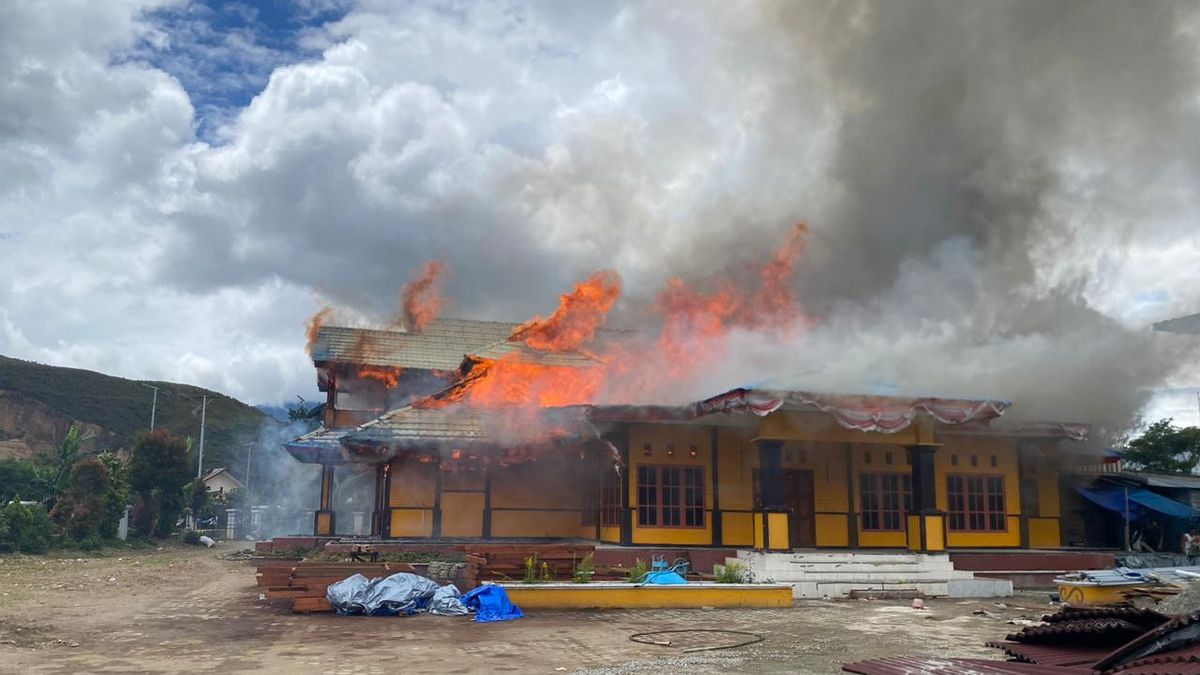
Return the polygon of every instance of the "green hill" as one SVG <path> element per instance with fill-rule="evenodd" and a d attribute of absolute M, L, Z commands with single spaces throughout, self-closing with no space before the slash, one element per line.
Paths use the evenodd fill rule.
<path fill-rule="evenodd" d="M 4 395 L 8 413 L 0 417 L 0 440 L 24 439 L 29 448 L 43 447 L 57 439 L 36 437 L 62 434 L 61 429 L 75 421 L 95 425 L 103 430 L 91 444 L 96 449 L 129 449 L 138 433 L 148 429 L 154 392 L 142 384 L 159 387 L 155 425 L 183 437 L 191 437 L 199 443 L 201 396 L 209 396 L 206 418 L 204 467 L 227 466 L 236 471 L 240 458 L 246 457 L 244 444 L 256 441 L 265 427 L 273 429 L 282 425 L 257 409 L 227 396 L 201 388 L 177 383 L 131 380 L 87 370 L 51 366 L 0 356 L 0 394 Z M 46 415 L 47 407 L 58 415 Z"/>

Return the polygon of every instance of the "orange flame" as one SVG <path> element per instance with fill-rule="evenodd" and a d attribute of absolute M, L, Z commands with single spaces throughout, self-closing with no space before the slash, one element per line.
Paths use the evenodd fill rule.
<path fill-rule="evenodd" d="M 355 374 L 361 378 L 375 380 L 382 383 L 386 388 L 395 388 L 398 384 L 402 373 L 402 369 L 398 367 L 378 366 L 362 365 L 357 367 Z"/>
<path fill-rule="evenodd" d="M 516 350 L 493 360 L 475 356 L 469 373 L 450 394 L 435 405 L 458 403 L 489 408 L 528 409 L 602 402 L 630 403 L 643 401 L 648 392 L 660 392 L 725 355 L 729 334 L 736 329 L 765 330 L 787 333 L 812 322 L 795 300 L 788 284 L 804 246 L 807 228 L 799 223 L 766 263 L 750 267 L 758 282 L 751 288 L 740 286 L 726 274 L 707 281 L 713 291 L 701 291 L 676 278 L 669 279 L 652 306 L 662 321 L 656 341 L 628 337 L 596 345 L 592 344 L 620 295 L 621 281 L 615 272 L 601 271 L 577 285 L 571 293 L 561 296 L 559 306 L 549 318 L 536 317 L 515 330 L 509 339 L 533 351 Z M 569 355 L 574 363 L 557 360 L 550 355 Z"/>
<path fill-rule="evenodd" d="M 427 262 L 413 278 L 401 291 L 401 307 L 405 329 L 421 333 L 440 314 L 444 301 L 439 292 L 439 285 L 446 268 L 444 262 L 433 260 Z"/>
<path fill-rule="evenodd" d="M 597 330 L 601 327 L 621 291 L 620 277 L 612 270 L 601 270 L 577 285 L 571 293 L 561 296 L 559 307 L 548 319 L 537 317 L 517 328 L 508 339 L 521 342 L 533 349 L 550 352 L 562 352 L 575 351 L 593 339 Z"/>
<path fill-rule="evenodd" d="M 326 323 L 333 313 L 333 308 L 325 306 L 320 309 L 306 321 L 305 327 L 306 343 L 306 352 L 311 355 L 312 349 L 317 339 L 320 328 Z"/>

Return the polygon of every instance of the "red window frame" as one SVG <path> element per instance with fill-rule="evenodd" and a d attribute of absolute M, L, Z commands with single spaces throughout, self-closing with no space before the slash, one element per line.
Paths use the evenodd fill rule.
<path fill-rule="evenodd" d="M 706 527 L 704 468 L 700 466 L 678 465 L 640 465 L 637 469 L 637 523 L 639 527 L 682 529 L 701 529 Z"/>
<path fill-rule="evenodd" d="M 1006 490 L 1005 477 L 1001 474 L 952 474 L 947 476 L 948 530 L 959 532 L 1004 532 L 1008 530 L 1006 503 Z"/>
<path fill-rule="evenodd" d="M 862 530 L 867 531 L 895 532 L 906 530 L 906 516 L 911 508 L 911 474 L 899 472 L 865 472 L 859 474 L 860 520 Z"/>
<path fill-rule="evenodd" d="M 606 468 L 601 479 L 600 494 L 599 523 L 601 527 L 619 527 L 621 523 L 622 506 L 621 491 L 621 483 L 622 477 L 618 472 Z"/>

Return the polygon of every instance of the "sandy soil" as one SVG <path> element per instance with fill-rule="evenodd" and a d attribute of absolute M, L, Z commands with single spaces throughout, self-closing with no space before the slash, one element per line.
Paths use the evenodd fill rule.
<path fill-rule="evenodd" d="M 931 654 L 1000 658 L 982 643 L 1017 629 L 1008 619 L 1036 618 L 1049 609 L 1045 595 L 1030 595 L 1003 601 L 928 601 L 926 611 L 912 610 L 905 601 L 805 601 L 790 609 L 536 612 L 522 620 L 499 624 L 476 624 L 466 619 L 430 616 L 383 618 L 294 615 L 285 607 L 259 600 L 250 563 L 219 558 L 234 547 L 224 544 L 212 549 L 174 547 L 82 557 L 0 556 L 0 671 L 28 673 L 133 672 L 442 673 L 634 673 L 695 672 L 834 673 L 846 661 L 892 654 Z M 637 644 L 627 639 L 635 632 L 683 628 L 727 628 L 764 634 L 761 644 L 732 650 L 683 654 L 680 646 L 702 644 L 703 636 L 668 647 Z"/>

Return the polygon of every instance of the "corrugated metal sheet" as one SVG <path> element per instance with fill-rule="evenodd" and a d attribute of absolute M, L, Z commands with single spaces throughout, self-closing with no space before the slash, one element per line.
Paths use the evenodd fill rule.
<path fill-rule="evenodd" d="M 987 646 L 1000 649 L 1013 658 L 1024 662 L 1064 666 L 1089 666 L 1112 651 L 1112 647 L 1080 645 L 1030 644 L 1014 642 L 987 642 Z"/>
<path fill-rule="evenodd" d="M 1081 675 L 1091 673 L 1087 668 L 1055 666 L 1005 661 L 993 661 L 978 659 L 931 657 L 885 657 L 885 658 L 866 660 L 843 665 L 843 671 L 865 675 L 1035 675 L 1046 673 L 1060 675 Z"/>
<path fill-rule="evenodd" d="M 1146 629 L 1122 619 L 1083 619 L 1037 626 L 1030 626 L 1007 636 L 1006 640 L 1024 643 L 1053 643 L 1062 644 L 1068 640 L 1083 641 L 1094 644 L 1104 641 L 1114 648 L 1144 633 Z"/>
<path fill-rule="evenodd" d="M 1200 611 L 1176 618 L 1155 629 L 1148 631 L 1118 649 L 1094 665 L 1099 670 L 1114 670 L 1130 663 L 1143 661 L 1157 655 L 1191 648 L 1200 636 Z"/>
<path fill-rule="evenodd" d="M 1181 649 L 1139 660 L 1133 661 L 1111 672 L 1123 675 L 1162 675 L 1166 673 L 1176 673 L 1200 675 L 1200 645 L 1193 645 Z"/>
<path fill-rule="evenodd" d="M 1120 607 L 1074 607 L 1066 606 L 1057 613 L 1043 616 L 1041 620 L 1047 623 L 1056 623 L 1084 619 L 1099 619 L 1106 618 L 1121 619 L 1148 629 L 1157 627 L 1169 621 L 1171 617 L 1150 609 L 1144 609 Z"/>

